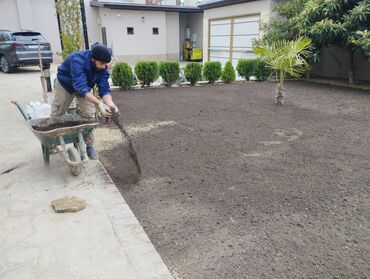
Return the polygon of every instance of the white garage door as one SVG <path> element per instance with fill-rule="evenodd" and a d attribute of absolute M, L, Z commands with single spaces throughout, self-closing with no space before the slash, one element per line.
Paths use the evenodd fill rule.
<path fill-rule="evenodd" d="M 259 34 L 259 26 L 260 16 L 244 16 L 246 17 L 241 17 L 219 20 L 210 20 L 210 31 L 209 54 L 209 61 L 220 61 L 223 65 L 231 59 L 235 68 L 239 59 L 243 59 L 254 58 L 255 56 L 252 52 L 252 44 L 253 40 L 258 38 Z"/>

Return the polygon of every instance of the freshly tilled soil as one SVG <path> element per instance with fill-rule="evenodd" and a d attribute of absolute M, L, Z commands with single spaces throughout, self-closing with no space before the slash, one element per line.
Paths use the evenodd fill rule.
<path fill-rule="evenodd" d="M 129 155 L 127 143 L 103 152 L 103 163 L 165 262 L 177 278 L 187 279 L 290 278 L 370 278 L 370 106 L 370 92 L 345 89 L 302 82 L 288 82 L 285 89 L 287 93 L 284 106 L 274 105 L 274 84 L 269 82 L 181 88 L 149 89 L 114 93 L 114 97 L 121 112 L 121 123 L 132 126 L 167 121 L 177 124 L 159 127 L 136 134 L 133 140 L 143 175 L 136 185 L 137 171 Z"/>

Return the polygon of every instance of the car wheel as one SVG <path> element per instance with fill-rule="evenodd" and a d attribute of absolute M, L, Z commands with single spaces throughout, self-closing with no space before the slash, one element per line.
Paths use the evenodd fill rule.
<path fill-rule="evenodd" d="M 6 57 L 5 56 L 1 56 L 0 59 L 0 67 L 2 71 L 6 73 L 10 73 L 14 71 L 14 67 L 10 66 L 8 61 Z"/>

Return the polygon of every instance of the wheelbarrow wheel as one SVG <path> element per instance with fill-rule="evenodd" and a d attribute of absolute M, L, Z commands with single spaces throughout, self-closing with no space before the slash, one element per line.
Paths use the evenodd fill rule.
<path fill-rule="evenodd" d="M 73 162 L 81 162 L 81 158 L 79 153 L 77 149 L 75 147 L 71 147 L 67 150 L 69 157 L 69 159 Z M 76 176 L 80 175 L 80 174 L 82 170 L 82 166 L 80 165 L 74 165 L 76 166 L 69 165 L 70 170 L 72 174 L 72 175 Z"/>

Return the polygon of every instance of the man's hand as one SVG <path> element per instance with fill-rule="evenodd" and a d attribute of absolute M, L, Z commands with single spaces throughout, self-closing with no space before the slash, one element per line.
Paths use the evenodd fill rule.
<path fill-rule="evenodd" d="M 98 107 L 100 111 L 104 117 L 111 117 L 112 115 L 112 113 L 110 107 L 105 104 L 102 102 L 100 102 L 98 106 Z"/>
<path fill-rule="evenodd" d="M 92 92 L 88 92 L 90 93 L 86 94 L 85 99 L 99 107 L 98 108 L 105 118 L 106 117 L 110 117 L 112 116 L 112 112 L 120 114 L 119 113 L 117 106 L 113 103 L 112 98 L 110 94 L 103 96 L 103 101 L 100 100 L 95 97 Z"/>
<path fill-rule="evenodd" d="M 117 107 L 112 100 L 112 98 L 110 94 L 103 96 L 103 100 L 106 105 L 111 109 L 111 112 L 118 113 L 118 109 Z"/>
<path fill-rule="evenodd" d="M 112 102 L 113 103 L 107 104 L 109 108 L 110 108 L 112 113 L 117 113 L 115 114 L 119 113 L 119 111 L 116 105 Z"/>

